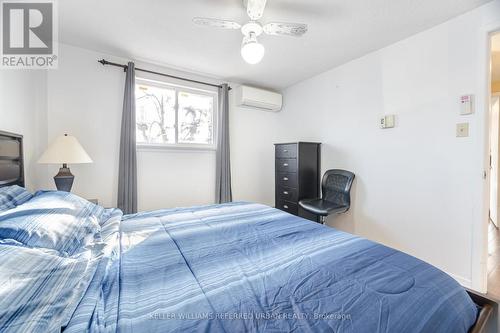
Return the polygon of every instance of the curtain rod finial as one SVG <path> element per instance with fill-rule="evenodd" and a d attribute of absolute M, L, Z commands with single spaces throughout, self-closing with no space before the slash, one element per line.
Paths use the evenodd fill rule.
<path fill-rule="evenodd" d="M 104 59 L 99 60 L 97 61 L 103 65 L 106 65 L 107 61 Z"/>

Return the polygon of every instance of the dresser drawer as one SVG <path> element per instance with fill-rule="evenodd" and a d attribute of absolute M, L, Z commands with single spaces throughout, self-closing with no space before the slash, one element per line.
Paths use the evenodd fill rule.
<path fill-rule="evenodd" d="M 287 212 L 291 214 L 297 215 L 298 213 L 298 205 L 295 203 L 290 202 L 282 200 L 278 200 L 280 201 L 277 201 L 277 205 L 276 208 Z"/>
<path fill-rule="evenodd" d="M 296 172 L 297 170 L 297 160 L 295 159 L 277 159 L 275 160 L 276 166 L 276 170 L 279 172 Z"/>
<path fill-rule="evenodd" d="M 296 158 L 297 156 L 297 144 L 288 144 L 284 145 L 277 145 L 275 148 L 275 154 L 276 158 Z"/>
<path fill-rule="evenodd" d="M 298 178 L 297 173 L 290 173 L 278 172 L 276 175 L 276 181 L 279 187 L 298 188 Z"/>
<path fill-rule="evenodd" d="M 298 198 L 297 191 L 297 189 L 286 187 L 277 187 L 276 191 L 276 195 L 279 200 L 284 200 L 296 203 Z"/>

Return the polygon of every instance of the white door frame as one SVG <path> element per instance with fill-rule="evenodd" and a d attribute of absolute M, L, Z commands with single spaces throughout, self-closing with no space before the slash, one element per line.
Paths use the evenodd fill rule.
<path fill-rule="evenodd" d="M 497 227 L 499 222 L 498 218 L 499 206 L 499 176 L 499 144 L 498 142 L 500 137 L 499 132 L 499 128 L 500 124 L 498 103 L 500 94 L 498 93 L 492 93 L 489 106 L 490 142 L 490 198 L 489 217 L 491 222 Z M 494 104 L 498 107 L 493 108 Z"/>
<path fill-rule="evenodd" d="M 480 194 L 473 206 L 479 208 L 473 212 L 473 217 L 471 232 L 472 243 L 471 264 L 471 289 L 483 293 L 487 293 L 487 269 L 488 247 L 488 231 L 489 213 L 490 179 L 489 159 L 490 149 L 490 137 L 489 110 L 491 102 L 491 81 L 490 70 L 491 48 L 491 36 L 496 33 L 500 32 L 500 20 L 482 27 L 480 31 L 478 50 L 479 54 L 477 107 L 478 133 L 485 133 L 478 140 L 482 141 L 481 148 L 482 159 L 478 168 L 478 176 L 482 179 L 479 192 Z"/>

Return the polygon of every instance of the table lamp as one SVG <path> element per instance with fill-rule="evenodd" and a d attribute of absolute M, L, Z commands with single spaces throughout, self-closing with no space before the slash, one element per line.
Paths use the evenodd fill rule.
<path fill-rule="evenodd" d="M 65 134 L 59 137 L 51 144 L 37 162 L 41 164 L 62 164 L 62 166 L 59 170 L 58 174 L 53 177 L 56 185 L 57 190 L 62 191 L 70 192 L 74 180 L 74 176 L 68 167 L 68 164 L 75 164 L 92 163 L 92 160 L 75 137 Z"/>

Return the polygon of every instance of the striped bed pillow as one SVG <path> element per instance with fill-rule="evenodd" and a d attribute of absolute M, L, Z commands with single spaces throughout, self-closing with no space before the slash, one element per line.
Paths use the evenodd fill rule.
<path fill-rule="evenodd" d="M 29 200 L 34 196 L 24 188 L 16 185 L 9 186 L 0 188 L 0 212 L 10 209 L 14 208 L 19 205 L 20 205 Z"/>
<path fill-rule="evenodd" d="M 39 191 L 28 201 L 23 204 L 0 213 L 0 243 L 6 243 L 35 248 L 43 248 L 55 250 L 64 256 L 71 256 L 89 243 L 100 230 L 100 222 L 104 215 L 105 209 L 73 194 L 67 192 L 51 191 Z"/>

